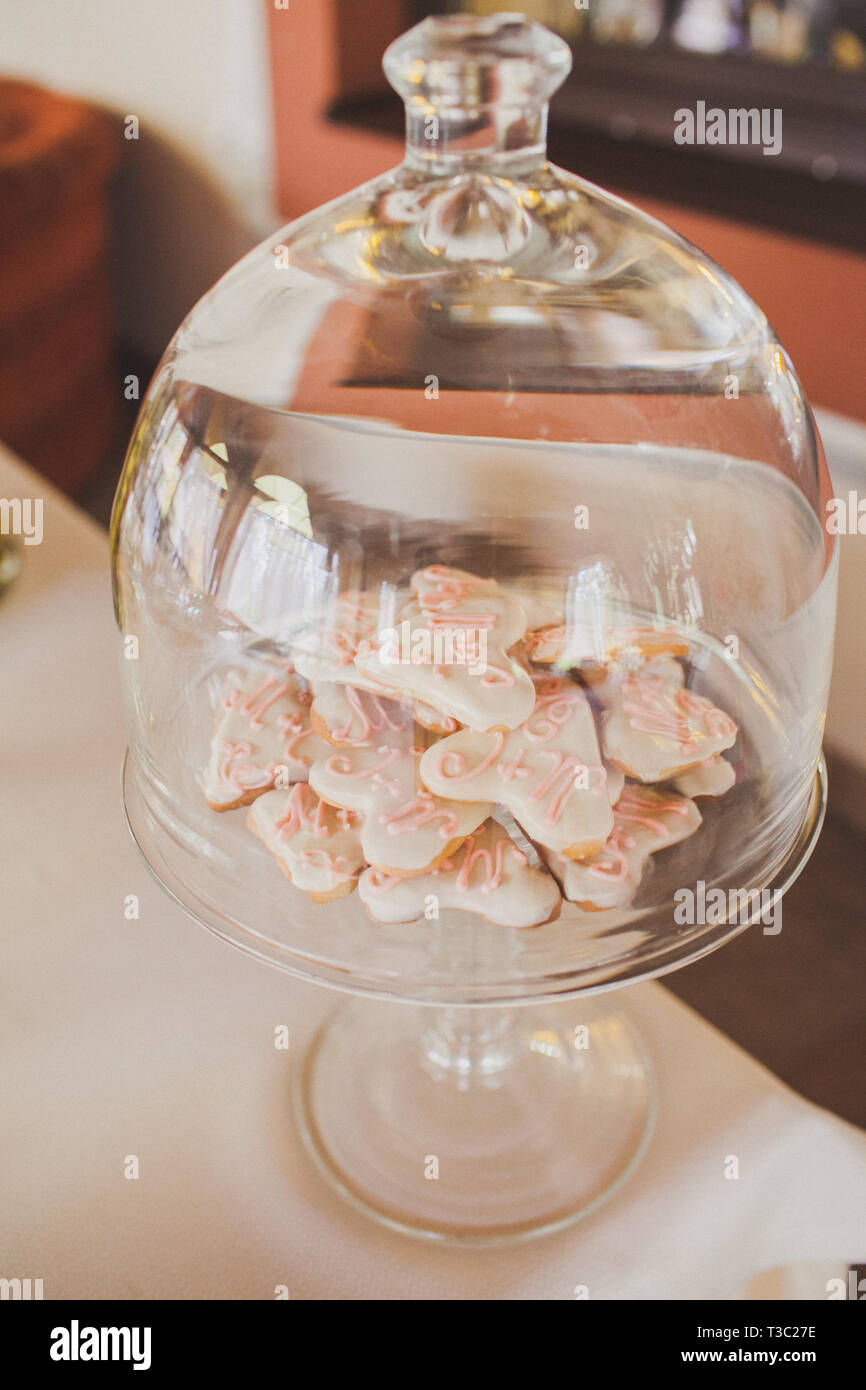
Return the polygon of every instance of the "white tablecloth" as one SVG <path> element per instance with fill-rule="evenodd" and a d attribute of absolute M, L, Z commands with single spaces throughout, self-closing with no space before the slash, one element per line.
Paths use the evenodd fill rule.
<path fill-rule="evenodd" d="M 386 1231 L 344 1205 L 312 1168 L 288 1114 L 288 1073 L 335 995 L 243 957 L 195 926 L 153 883 L 127 836 L 120 803 L 120 764 L 124 746 L 105 536 L 94 524 L 0 450 L 0 497 L 45 496 L 44 542 L 26 549 L 26 573 L 0 606 L 0 915 L 3 1103 L 0 1109 L 0 1277 L 43 1278 L 45 1298 L 273 1298 L 276 1285 L 287 1285 L 293 1299 L 571 1299 L 582 1284 L 592 1298 L 729 1298 L 751 1293 L 823 1296 L 825 1279 L 866 1255 L 866 1136 L 795 1095 L 657 984 L 631 988 L 628 1001 L 655 1056 L 660 1086 L 660 1117 L 647 1157 L 620 1195 L 589 1219 L 558 1235 L 505 1250 L 437 1248 Z M 273 1028 L 283 1022 L 291 1029 L 292 1052 L 275 1051 Z M 140 899 L 140 921 L 125 920 L 124 899 L 134 892 Z M 138 1155 L 140 1180 L 124 1178 L 124 1159 Z M 739 1158 L 739 1180 L 725 1178 L 726 1156 Z"/>

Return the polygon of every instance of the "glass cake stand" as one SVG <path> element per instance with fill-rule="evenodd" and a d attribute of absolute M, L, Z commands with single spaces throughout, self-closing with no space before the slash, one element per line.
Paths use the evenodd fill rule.
<path fill-rule="evenodd" d="M 500 960 L 510 952 L 506 930 L 491 953 L 489 927 L 462 921 L 457 943 L 445 931 L 433 950 L 446 958 L 437 984 L 425 968 L 414 979 L 383 968 L 367 977 L 344 974 L 311 954 L 306 960 L 234 919 L 191 887 L 181 847 L 151 810 L 126 757 L 123 772 L 124 805 L 130 834 L 156 881 L 195 921 L 246 953 L 298 976 L 359 996 L 325 1018 L 294 1077 L 295 1113 L 305 1142 L 320 1171 L 349 1202 L 394 1229 L 428 1239 L 485 1244 L 546 1234 L 592 1213 L 618 1190 L 634 1170 L 649 1143 L 655 1117 L 656 1093 L 652 1062 L 639 1032 L 612 991 L 684 967 L 735 938 L 755 920 L 720 921 L 660 950 L 636 950 L 601 963 L 596 958 L 534 979 L 509 980 L 506 968 L 500 985 L 469 985 L 480 951 Z M 818 839 L 826 810 L 827 778 L 822 759 L 798 839 L 766 890 L 780 897 L 801 873 Z"/>
<path fill-rule="evenodd" d="M 811 413 L 794 370 L 764 315 L 722 269 L 652 217 L 546 161 L 547 104 L 571 63 L 567 44 L 521 15 L 430 18 L 388 48 L 384 70 L 407 104 L 407 156 L 401 165 L 279 231 L 228 272 L 182 323 L 149 387 L 128 452 L 112 518 L 112 564 L 129 748 L 124 773 L 125 810 L 134 839 L 159 883 L 197 922 L 268 964 L 357 997 L 326 1022 L 294 1077 L 300 1126 L 321 1170 L 351 1200 L 395 1228 L 436 1239 L 491 1242 L 546 1232 L 595 1209 L 630 1173 L 647 1144 L 655 1105 L 651 1065 L 635 1028 L 611 991 L 689 964 L 743 931 L 765 906 L 747 895 L 782 893 L 804 865 L 819 833 L 826 795 L 821 746 L 832 656 L 838 551 L 824 524 L 830 481 Z M 375 615 L 375 636 L 421 614 L 429 636 L 441 615 L 410 598 L 409 584 L 435 565 L 478 577 L 484 632 L 512 633 L 459 719 L 473 740 L 527 728 L 527 713 L 497 720 L 489 706 L 497 681 L 538 699 L 551 669 L 605 743 L 616 693 L 662 635 L 684 711 L 714 709 L 713 729 L 737 725 L 715 765 L 729 789 L 700 794 L 700 829 L 690 838 L 669 837 L 626 906 L 575 893 L 542 925 L 520 930 L 446 905 L 438 916 L 390 926 L 368 915 L 361 891 L 392 862 L 364 848 L 357 891 L 311 901 L 247 825 L 246 796 L 208 796 L 211 762 L 253 747 L 218 732 L 244 702 L 227 682 L 252 664 L 301 675 L 293 699 L 329 699 L 320 687 L 362 687 L 364 653 L 340 624 L 345 610 Z M 531 834 L 497 783 L 479 811 L 494 842 L 503 825 L 524 881 L 559 901 L 548 856 L 608 842 Z M 662 785 L 692 760 L 646 773 L 596 748 L 590 761 L 614 807 L 608 772 Z M 678 892 L 720 894 L 724 909 L 677 919 Z M 409 721 L 436 737 L 436 691 L 412 698 Z M 655 739 L 654 722 L 621 706 L 619 725 Z M 335 754 L 329 746 L 292 783 L 323 776 Z M 553 751 L 555 775 L 574 767 L 578 750 L 567 743 Z M 406 805 L 434 796 L 418 776 Z M 439 861 L 434 855 L 408 866 L 421 875 Z"/>

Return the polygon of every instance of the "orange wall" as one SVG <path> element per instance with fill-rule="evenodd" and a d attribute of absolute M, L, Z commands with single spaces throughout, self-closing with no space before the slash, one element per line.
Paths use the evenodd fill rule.
<path fill-rule="evenodd" d="M 812 403 L 866 420 L 866 392 L 863 385 L 863 342 L 866 319 L 866 256 L 673 206 L 639 199 L 639 205 L 664 220 L 731 272 L 767 314 L 795 363 Z M 289 10 L 278 10 L 266 0 L 269 15 L 279 204 L 287 217 L 295 217 L 399 162 L 402 142 L 324 121 L 321 112 L 337 90 L 336 37 L 340 0 L 293 0 Z M 376 17 L 382 47 L 399 29 L 399 6 L 369 2 L 364 11 L 370 22 Z"/>
<path fill-rule="evenodd" d="M 271 0 L 261 0 L 267 7 L 271 44 L 272 85 L 276 143 L 278 205 L 287 216 L 296 217 L 401 161 L 402 144 L 398 141 L 328 123 L 321 117 L 322 110 L 338 89 L 336 32 L 339 21 L 337 0 L 292 0 L 289 10 L 276 9 Z M 375 9 L 375 0 L 361 0 L 366 14 Z"/>
<path fill-rule="evenodd" d="M 704 250 L 731 273 L 765 312 L 794 362 L 811 402 L 866 421 L 866 390 L 864 386 L 864 337 L 866 333 L 866 256 L 775 232 L 666 204 L 634 200 Z"/>

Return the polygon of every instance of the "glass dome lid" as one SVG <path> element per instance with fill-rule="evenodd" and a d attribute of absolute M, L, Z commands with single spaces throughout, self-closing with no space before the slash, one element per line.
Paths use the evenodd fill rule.
<path fill-rule="evenodd" d="M 571 66 L 568 45 L 522 15 L 428 18 L 386 50 L 385 72 L 407 105 L 407 151 L 402 165 L 278 231 L 235 266 L 194 308 L 169 346 L 143 404 L 118 491 L 112 528 L 115 589 L 130 740 L 125 789 L 133 831 L 154 870 L 191 912 L 226 937 L 288 968 L 348 987 L 456 1000 L 543 996 L 657 972 L 706 951 L 744 926 L 735 903 L 780 882 L 810 834 L 832 646 L 836 553 L 822 523 L 829 482 L 811 414 L 792 366 L 762 313 L 725 272 L 657 220 L 545 160 L 546 103 Z M 725 896 L 713 920 L 683 921 L 678 897 L 701 883 Z"/>

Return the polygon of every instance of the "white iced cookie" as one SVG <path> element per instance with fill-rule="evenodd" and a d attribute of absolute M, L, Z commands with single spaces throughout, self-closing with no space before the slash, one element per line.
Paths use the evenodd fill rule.
<path fill-rule="evenodd" d="M 597 911 L 623 907 L 633 900 L 647 860 L 653 853 L 689 838 L 701 825 L 701 814 L 691 799 L 648 787 L 629 785 L 622 793 L 614 809 L 614 827 L 602 849 L 588 861 L 579 863 L 548 851 L 545 855 L 546 862 L 560 883 L 565 897 L 574 902 L 584 911 Z"/>
<path fill-rule="evenodd" d="M 423 874 L 453 853 L 469 833 L 485 820 L 492 808 L 489 802 L 453 803 L 430 793 L 422 784 L 419 769 L 422 751 L 398 734 L 374 747 L 328 749 L 328 755 L 311 768 L 310 784 L 323 799 L 333 805 L 363 813 L 361 840 L 364 856 L 370 864 L 398 875 Z"/>
<path fill-rule="evenodd" d="M 219 720 L 212 738 L 208 763 L 204 775 L 204 793 L 211 808 L 222 812 L 246 805 L 275 785 L 287 786 L 295 782 L 306 781 L 312 761 L 329 747 L 312 732 L 309 695 L 297 687 L 291 667 L 257 664 L 230 674 L 221 694 Z"/>
<path fill-rule="evenodd" d="M 477 595 L 501 593 L 501 587 L 496 579 L 479 577 L 470 572 L 447 566 L 434 564 L 416 571 L 410 579 L 410 587 L 416 599 L 427 612 L 446 611 Z"/>
<path fill-rule="evenodd" d="M 520 928 L 535 927 L 557 916 L 562 899 L 555 881 L 546 871 L 530 864 L 526 854 L 496 821 L 488 821 L 482 829 L 468 837 L 456 853 L 429 874 L 411 878 L 389 875 L 378 869 L 366 869 L 359 881 L 359 894 L 373 919 L 385 923 L 412 922 L 427 915 L 435 902 L 436 916 L 443 909 L 454 908 L 477 914 L 495 924 Z"/>
<path fill-rule="evenodd" d="M 698 764 L 675 779 L 673 784 L 677 791 L 687 797 L 717 797 L 723 795 L 735 784 L 736 776 L 733 766 L 720 755 L 716 755 L 705 762 Z"/>
<path fill-rule="evenodd" d="M 415 699 L 411 704 L 416 722 L 432 733 L 441 735 L 456 731 L 460 726 L 458 720 L 436 709 L 431 705 Z"/>
<path fill-rule="evenodd" d="M 608 799 L 612 807 L 615 807 L 620 798 L 625 786 L 625 774 L 618 768 L 612 765 L 602 764 L 606 775 L 606 790 Z"/>
<path fill-rule="evenodd" d="M 514 597 L 523 608 L 527 633 L 543 627 L 554 627 L 563 623 L 564 603 L 562 586 L 525 579 L 518 581 L 506 581 L 501 584 L 503 590 Z"/>
<path fill-rule="evenodd" d="M 411 704 L 393 700 L 375 691 L 335 682 L 316 684 L 311 711 L 312 726 L 321 737 L 337 745 L 363 746 L 373 744 L 381 735 L 410 729 L 414 720 L 433 732 L 454 732 L 458 726 L 456 721 L 447 719 L 431 708 L 416 702 Z"/>
<path fill-rule="evenodd" d="M 534 696 L 531 678 L 509 651 L 524 636 L 525 620 L 521 604 L 495 582 L 441 566 L 432 566 L 415 574 L 411 582 L 416 597 L 399 611 L 394 628 L 378 633 L 378 642 L 359 650 L 355 664 L 366 678 L 401 699 L 422 702 L 459 723 L 480 730 L 516 727 L 531 712 Z"/>
<path fill-rule="evenodd" d="M 312 726 L 321 737 L 335 744 L 353 746 L 368 746 L 386 734 L 410 730 L 413 723 L 413 711 L 410 705 L 391 700 L 372 691 L 334 682 L 325 682 L 315 687 L 311 711 Z"/>
<path fill-rule="evenodd" d="M 625 673 L 616 683 L 604 721 L 603 742 L 605 756 L 635 779 L 644 782 L 656 782 L 673 778 L 735 744 L 738 729 L 731 718 L 709 700 L 684 688 L 683 669 L 673 657 L 665 656 L 652 661 L 637 671 Z"/>
<path fill-rule="evenodd" d="M 688 643 L 680 632 L 668 626 L 631 625 L 610 626 L 600 636 L 593 630 L 582 624 L 567 625 L 560 623 L 542 627 L 526 632 L 526 655 L 536 664 L 581 668 L 585 666 L 591 671 L 601 669 L 608 663 L 618 661 L 640 663 L 662 655 L 688 656 Z"/>
<path fill-rule="evenodd" d="M 355 691 L 367 690 L 372 694 L 389 695 L 379 682 L 365 674 L 357 664 L 358 652 L 376 649 L 380 615 L 377 601 L 371 596 L 362 593 L 344 595 L 326 607 L 297 638 L 292 653 L 292 658 L 299 673 L 312 684 L 317 694 L 325 687 L 343 685 L 351 686 Z M 453 732 L 459 724 L 430 706 L 418 701 L 414 706 L 414 718 L 425 727 L 436 733 Z"/>
<path fill-rule="evenodd" d="M 305 631 L 298 635 L 292 647 L 292 660 L 298 672 L 315 686 L 325 683 L 345 683 L 381 692 L 381 686 L 363 674 L 357 667 L 356 658 L 360 647 L 374 643 L 379 625 L 379 608 L 374 599 L 364 594 L 350 594 L 336 599 L 311 621 Z"/>
<path fill-rule="evenodd" d="M 536 701 L 531 715 L 515 730 L 481 733 L 466 729 L 441 740 L 426 751 L 421 761 L 421 779 L 430 792 L 456 800 L 481 799 L 505 805 L 530 838 L 571 858 L 587 857 L 602 847 L 614 824 L 607 772 L 601 761 L 592 712 L 585 694 L 576 684 L 562 678 L 542 678 L 537 681 Z"/>
<path fill-rule="evenodd" d="M 288 791 L 269 791 L 256 800 L 247 813 L 247 824 L 277 859 L 285 875 L 315 902 L 324 903 L 346 896 L 354 890 L 358 874 L 365 865 L 359 834 L 360 818 L 354 812 L 336 809 L 321 801 L 306 783 L 298 783 Z"/>

